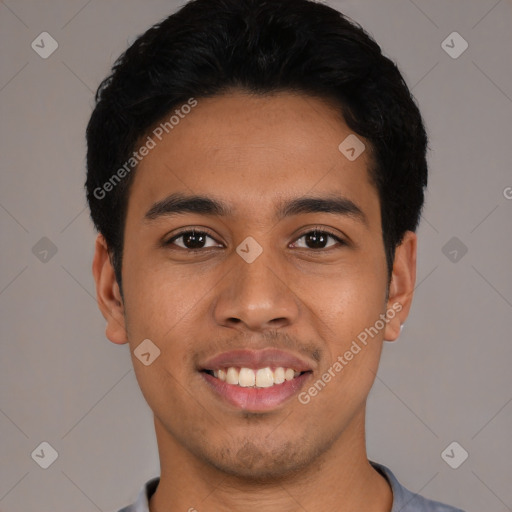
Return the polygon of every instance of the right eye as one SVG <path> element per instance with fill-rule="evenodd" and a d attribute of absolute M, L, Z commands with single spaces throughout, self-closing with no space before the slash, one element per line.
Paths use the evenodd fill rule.
<path fill-rule="evenodd" d="M 210 235 L 206 231 L 190 230 L 182 231 L 165 242 L 165 246 L 176 246 L 189 251 L 199 251 L 206 248 L 218 247 L 219 243 Z M 208 242 L 207 238 L 216 243 L 210 245 L 204 245 Z"/>

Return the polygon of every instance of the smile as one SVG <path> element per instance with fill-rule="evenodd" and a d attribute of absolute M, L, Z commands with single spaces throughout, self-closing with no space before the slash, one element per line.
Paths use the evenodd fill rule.
<path fill-rule="evenodd" d="M 200 374 L 217 400 L 232 407 L 246 411 L 259 412 L 269 411 L 278 407 L 295 395 L 300 392 L 306 381 L 312 376 L 316 364 L 294 353 L 268 347 L 260 350 L 240 349 L 218 354 L 203 361 L 197 366 Z"/>
<path fill-rule="evenodd" d="M 290 381 L 304 373 L 290 368 L 278 367 L 274 368 L 268 367 L 258 369 L 230 367 L 216 370 L 206 370 L 206 372 L 219 380 L 228 384 L 246 388 L 248 387 L 259 388 L 267 388 L 283 384 L 287 381 Z"/>

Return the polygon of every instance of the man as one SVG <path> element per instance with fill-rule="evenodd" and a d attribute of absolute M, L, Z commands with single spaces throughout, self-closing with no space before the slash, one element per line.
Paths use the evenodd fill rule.
<path fill-rule="evenodd" d="M 396 66 L 381 54 L 380 48 L 362 29 L 331 8 L 306 0 L 195 0 L 141 36 L 115 64 L 112 74 L 101 84 L 87 132 L 87 192 L 92 218 L 99 232 L 93 266 L 99 306 L 107 321 L 106 336 L 116 344 L 129 343 L 137 380 L 153 413 L 161 466 L 161 477 L 150 480 L 140 491 L 137 502 L 123 512 L 226 511 L 340 511 L 394 512 L 459 510 L 412 494 L 401 486 L 388 468 L 367 459 L 364 428 L 366 399 L 374 381 L 384 340 L 395 341 L 409 312 L 415 283 L 417 228 L 427 182 L 427 138 L 420 114 Z"/>

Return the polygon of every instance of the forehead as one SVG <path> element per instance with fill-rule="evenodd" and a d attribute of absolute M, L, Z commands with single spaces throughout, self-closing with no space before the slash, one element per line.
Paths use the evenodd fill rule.
<path fill-rule="evenodd" d="M 205 99 L 198 98 L 195 108 L 181 111 L 181 116 L 174 116 L 172 129 L 149 132 L 156 145 L 138 165 L 132 185 L 128 210 L 138 210 L 138 216 L 142 215 L 142 209 L 160 201 L 170 194 L 177 192 L 193 195 L 213 194 L 231 206 L 230 211 L 236 214 L 258 216 L 275 215 L 274 206 L 288 199 L 309 195 L 340 195 L 350 199 L 364 210 L 371 210 L 378 201 L 377 193 L 369 178 L 368 166 L 371 162 L 369 146 L 363 138 L 354 134 L 343 120 L 338 109 L 325 101 L 305 95 L 282 92 L 269 95 L 254 95 L 237 91 Z M 350 159 L 354 152 L 345 152 L 355 143 L 360 145 L 355 147 L 357 159 Z M 153 134 L 163 132 L 159 138 Z M 170 119 L 172 112 L 163 121 Z"/>

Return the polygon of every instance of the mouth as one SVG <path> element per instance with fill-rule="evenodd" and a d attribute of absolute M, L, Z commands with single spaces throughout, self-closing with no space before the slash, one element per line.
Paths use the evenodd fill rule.
<path fill-rule="evenodd" d="M 268 349 L 260 351 L 240 350 L 222 354 L 205 362 L 199 369 L 200 374 L 218 399 L 244 411 L 259 412 L 269 411 L 278 407 L 298 393 L 313 373 L 312 365 L 291 354 L 274 349 Z"/>
<path fill-rule="evenodd" d="M 255 369 L 244 367 L 239 368 L 231 366 L 227 368 L 222 368 L 215 370 L 203 370 L 203 372 L 227 384 L 245 388 L 267 388 L 277 386 L 294 379 L 308 372 L 306 371 L 298 371 L 291 368 L 277 367 L 273 368 L 269 367 Z"/>

